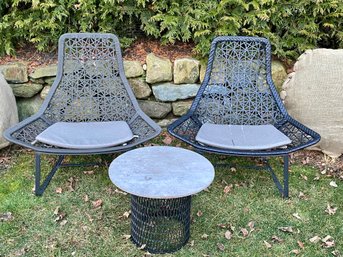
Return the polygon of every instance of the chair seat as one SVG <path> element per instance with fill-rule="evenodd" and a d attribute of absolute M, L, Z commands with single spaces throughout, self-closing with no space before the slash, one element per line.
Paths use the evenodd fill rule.
<path fill-rule="evenodd" d="M 277 147 L 284 146 L 291 143 L 291 140 L 285 135 L 273 126 L 271 125 L 232 125 L 216 124 L 204 123 L 201 127 L 196 136 L 196 140 L 200 143 L 224 149 L 247 150 L 262 150 L 269 149 Z"/>
<path fill-rule="evenodd" d="M 36 140 L 47 144 L 65 148 L 81 149 L 104 148 L 122 144 L 129 141 L 133 138 L 133 134 L 128 124 L 124 121 L 110 121 L 108 122 L 58 122 L 50 126 L 36 137 Z"/>

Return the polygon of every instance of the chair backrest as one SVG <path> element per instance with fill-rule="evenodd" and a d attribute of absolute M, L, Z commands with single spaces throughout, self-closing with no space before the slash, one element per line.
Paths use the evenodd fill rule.
<path fill-rule="evenodd" d="M 195 99 L 191 110 L 196 117 L 203 123 L 208 122 L 218 124 L 252 125 L 273 124 L 283 120 L 284 115 L 287 115 L 286 111 L 273 84 L 271 76 L 271 59 L 270 44 L 268 40 L 264 38 L 231 36 L 216 37 L 212 43 L 206 74 L 202 85 Z"/>
<path fill-rule="evenodd" d="M 128 122 L 136 113 L 138 104 L 129 85 L 128 84 L 124 73 L 121 52 L 118 38 L 112 34 L 90 33 L 71 33 L 62 35 L 59 41 L 58 62 L 58 70 L 57 77 L 52 87 L 51 91 L 44 104 L 44 115 L 50 122 L 65 121 L 76 122 L 99 121 L 106 121 L 123 120 Z"/>

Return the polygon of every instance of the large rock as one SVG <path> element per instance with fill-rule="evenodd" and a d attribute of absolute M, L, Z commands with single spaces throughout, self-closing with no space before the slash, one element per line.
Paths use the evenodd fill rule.
<path fill-rule="evenodd" d="M 156 56 L 152 53 L 151 53 L 147 55 L 146 62 L 147 66 L 146 81 L 151 84 L 154 83 L 167 81 L 171 81 L 172 79 L 172 64 L 170 60 L 165 58 L 161 58 Z"/>
<path fill-rule="evenodd" d="M 31 98 L 19 98 L 17 99 L 17 103 L 19 118 L 20 121 L 24 120 L 26 118 L 31 116 L 36 113 L 39 109 L 43 102 L 43 99 L 38 95 L 35 96 Z"/>
<path fill-rule="evenodd" d="M 54 82 L 56 78 L 57 77 L 49 77 L 45 79 L 44 78 L 44 82 L 48 85 L 51 86 Z"/>
<path fill-rule="evenodd" d="M 15 96 L 19 97 L 23 97 L 28 98 L 33 96 L 42 90 L 43 86 L 42 84 L 30 83 L 27 83 L 23 84 L 10 84 L 11 87 Z"/>
<path fill-rule="evenodd" d="M 7 83 L 2 74 L 0 72 L 0 149 L 5 147 L 10 144 L 9 143 L 8 141 L 4 139 L 2 135 L 5 130 L 10 127 L 17 123 L 18 123 L 18 115 L 16 103 L 15 98 L 12 92 L 11 88 Z"/>
<path fill-rule="evenodd" d="M 173 114 L 176 116 L 181 116 L 187 113 L 187 112 L 190 108 L 192 104 L 192 101 L 180 101 L 172 103 Z"/>
<path fill-rule="evenodd" d="M 176 59 L 174 63 L 174 83 L 176 84 L 189 83 L 196 83 L 199 78 L 199 61 L 191 58 L 182 58 L 180 59 Z"/>
<path fill-rule="evenodd" d="M 206 64 L 201 64 L 200 67 L 200 71 L 199 78 L 201 83 L 202 83 L 205 77 L 207 66 Z"/>
<path fill-rule="evenodd" d="M 332 157 L 336 157 L 343 153 L 343 59 L 343 50 L 321 49 L 309 50 L 300 56 L 294 67 L 294 72 L 290 74 L 283 86 L 286 107 L 291 115 L 305 125 L 318 132 L 321 136 L 321 140 L 315 147 L 321 150 Z"/>
<path fill-rule="evenodd" d="M 125 74 L 127 78 L 132 78 L 142 76 L 144 73 L 143 68 L 139 61 L 124 61 L 123 64 L 124 64 L 124 68 Z"/>
<path fill-rule="evenodd" d="M 24 83 L 28 81 L 27 65 L 22 63 L 14 63 L 12 64 L 6 65 L 2 65 L 0 68 L 4 76 L 5 80 L 12 83 Z"/>
<path fill-rule="evenodd" d="M 196 84 L 187 84 L 177 85 L 170 83 L 161 83 L 163 84 L 159 84 L 152 86 L 153 93 L 156 98 L 160 101 L 174 101 L 194 97 L 199 89 L 200 85 Z"/>
<path fill-rule="evenodd" d="M 178 119 L 173 118 L 171 119 L 164 119 L 157 121 L 157 123 L 160 127 L 165 128 L 167 127 L 175 121 Z"/>
<path fill-rule="evenodd" d="M 150 87 L 145 81 L 143 78 L 138 78 L 134 79 L 129 79 L 129 82 L 134 93 L 137 99 L 145 99 L 149 97 L 151 95 L 152 91 Z"/>
<path fill-rule="evenodd" d="M 34 79 L 37 79 L 47 77 L 52 77 L 56 76 L 57 72 L 57 64 L 52 64 L 50 65 L 36 68 L 35 70 L 31 72 L 29 76 Z"/>
<path fill-rule="evenodd" d="M 139 104 L 141 108 L 149 117 L 154 118 L 163 118 L 172 110 L 171 105 L 172 104 L 167 103 L 163 103 L 152 101 L 139 101 Z"/>
<path fill-rule="evenodd" d="M 272 73 L 272 78 L 274 83 L 276 87 L 279 92 L 281 91 L 282 85 L 287 78 L 287 74 L 286 69 L 282 62 L 278 61 L 279 60 L 276 60 L 272 61 L 271 69 Z"/>

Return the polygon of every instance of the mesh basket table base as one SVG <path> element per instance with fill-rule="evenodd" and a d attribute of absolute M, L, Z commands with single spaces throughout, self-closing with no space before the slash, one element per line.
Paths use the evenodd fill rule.
<path fill-rule="evenodd" d="M 142 197 L 131 195 L 131 240 L 138 246 L 145 245 L 144 249 L 152 253 L 168 253 L 173 252 L 179 249 L 187 243 L 190 236 L 190 218 L 191 196 L 171 199 L 155 199 Z"/>

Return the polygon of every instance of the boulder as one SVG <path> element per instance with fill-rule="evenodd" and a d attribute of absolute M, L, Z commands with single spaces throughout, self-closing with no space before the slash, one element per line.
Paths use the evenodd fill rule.
<path fill-rule="evenodd" d="M 13 94 L 18 97 L 23 97 L 28 98 L 33 96 L 42 90 L 43 86 L 42 84 L 30 83 L 26 83 L 24 84 L 10 84 L 11 87 L 13 91 Z"/>
<path fill-rule="evenodd" d="M 51 86 L 47 85 L 48 86 L 43 86 L 45 87 L 41 90 L 40 94 L 40 97 L 44 100 L 47 96 L 51 88 Z"/>
<path fill-rule="evenodd" d="M 151 95 L 152 91 L 150 87 L 145 81 L 143 78 L 138 78 L 134 79 L 129 79 L 129 82 L 134 93 L 137 99 L 145 99 L 149 97 Z"/>
<path fill-rule="evenodd" d="M 287 74 L 286 69 L 282 62 L 281 62 L 277 60 L 273 60 L 272 63 L 271 67 L 272 77 L 274 83 L 279 93 L 281 91 L 282 85 L 287 78 Z"/>
<path fill-rule="evenodd" d="M 44 78 L 44 82 L 48 85 L 51 86 L 55 80 L 57 78 L 55 77 L 49 77 L 45 79 Z"/>
<path fill-rule="evenodd" d="M 47 77 L 52 77 L 56 76 L 57 72 L 57 64 L 52 64 L 50 65 L 36 68 L 36 69 L 29 74 L 30 78 L 37 79 Z"/>
<path fill-rule="evenodd" d="M 190 108 L 192 104 L 192 101 L 180 101 L 172 103 L 173 114 L 176 116 L 181 116 L 187 113 L 187 112 Z"/>
<path fill-rule="evenodd" d="M 150 83 L 150 84 L 159 82 L 170 81 L 172 80 L 172 64 L 170 60 L 166 58 L 161 58 L 156 56 L 152 53 L 151 53 L 147 55 L 146 61 L 147 67 L 146 78 L 146 82 Z"/>
<path fill-rule="evenodd" d="M 174 63 L 174 83 L 176 84 L 189 83 L 196 83 L 199 78 L 199 61 L 191 58 L 182 58 L 180 59 L 176 59 Z"/>
<path fill-rule="evenodd" d="M 124 64 L 124 68 L 125 74 L 127 78 L 132 78 L 142 76 L 144 73 L 142 66 L 139 61 L 124 61 L 123 64 Z"/>
<path fill-rule="evenodd" d="M 172 104 L 167 103 L 163 103 L 152 101 L 139 101 L 139 104 L 141 108 L 149 117 L 154 118 L 163 118 L 172 110 L 171 105 Z"/>
<path fill-rule="evenodd" d="M 1 71 L 4 76 L 5 80 L 12 83 L 24 83 L 28 81 L 27 65 L 22 63 L 21 63 L 17 62 L 19 63 L 15 63 L 7 65 L 2 65 L 0 68 Z"/>
<path fill-rule="evenodd" d="M 161 84 L 153 85 L 152 87 L 153 93 L 157 100 L 162 101 L 175 101 L 181 99 L 187 99 L 195 96 L 200 86 L 199 84 L 187 84 L 177 85 L 170 83 L 163 83 Z"/>
<path fill-rule="evenodd" d="M 199 73 L 200 82 L 202 83 L 204 79 L 206 72 L 207 65 L 205 64 L 201 64 L 200 67 L 200 75 Z"/>
<path fill-rule="evenodd" d="M 300 56 L 294 67 L 294 72 L 290 74 L 288 78 L 283 85 L 285 104 L 289 114 L 305 125 L 317 132 L 321 135 L 321 140 L 315 147 L 315 149 L 320 149 L 325 153 L 333 157 L 336 157 L 343 153 L 343 90 L 343 49 L 336 50 L 328 49 L 316 49 L 314 50 L 309 50 Z"/>
<path fill-rule="evenodd" d="M 9 143 L 8 141 L 4 139 L 2 135 L 5 130 L 10 127 L 18 123 L 18 115 L 16 103 L 15 98 L 12 91 L 10 86 L 9 86 L 4 78 L 4 77 L 0 72 L 0 149 L 5 147 L 10 144 Z"/>
<path fill-rule="evenodd" d="M 38 112 L 39 109 L 43 102 L 43 99 L 38 95 L 35 96 L 31 98 L 18 98 L 17 101 L 18 112 L 19 116 L 19 120 L 21 121 L 28 117 L 29 117 Z"/>

